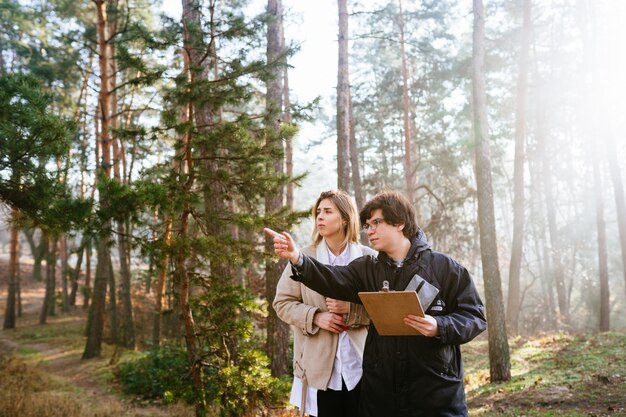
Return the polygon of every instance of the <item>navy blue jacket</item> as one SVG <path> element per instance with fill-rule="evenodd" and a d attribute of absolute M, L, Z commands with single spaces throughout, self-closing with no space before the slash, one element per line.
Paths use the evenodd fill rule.
<path fill-rule="evenodd" d="M 292 268 L 293 278 L 325 296 L 361 304 L 358 291 L 380 291 L 385 280 L 389 282 L 390 290 L 405 290 L 413 275 L 417 274 L 439 289 L 439 293 L 426 313 L 434 317 L 439 327 L 439 337 L 407 336 L 380 336 L 371 323 L 365 346 L 359 417 L 415 417 L 420 416 L 437 417 L 468 416 L 464 390 L 464 379 L 460 345 L 469 341 L 486 329 L 484 306 L 467 270 L 448 256 L 431 250 L 421 229 L 412 240 L 412 245 L 402 266 L 398 267 L 390 257 L 381 252 L 377 257 L 367 256 L 356 259 L 347 266 L 329 267 L 305 256 L 301 266 Z"/>

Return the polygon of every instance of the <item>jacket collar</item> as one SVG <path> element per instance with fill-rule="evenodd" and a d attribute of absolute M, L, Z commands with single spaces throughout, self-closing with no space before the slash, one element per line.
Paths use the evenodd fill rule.
<path fill-rule="evenodd" d="M 411 240 L 411 246 L 407 254 L 407 255 L 403 261 L 403 265 L 411 264 L 417 261 L 421 253 L 431 248 L 426 239 L 425 233 L 420 228 L 415 236 Z M 395 261 L 384 252 L 380 252 L 378 255 L 378 261 L 383 262 L 391 266 L 395 267 L 396 265 Z"/>

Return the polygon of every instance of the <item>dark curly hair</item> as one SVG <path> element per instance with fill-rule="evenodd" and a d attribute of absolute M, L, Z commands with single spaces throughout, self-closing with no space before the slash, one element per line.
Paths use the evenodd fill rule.
<path fill-rule="evenodd" d="M 417 234 L 419 228 L 417 224 L 417 218 L 415 209 L 408 199 L 401 193 L 394 191 L 385 191 L 378 194 L 364 205 L 359 215 L 361 224 L 365 224 L 367 220 L 371 217 L 371 213 L 377 209 L 381 209 L 385 222 L 394 226 L 404 225 L 403 232 L 404 236 L 410 239 Z"/>

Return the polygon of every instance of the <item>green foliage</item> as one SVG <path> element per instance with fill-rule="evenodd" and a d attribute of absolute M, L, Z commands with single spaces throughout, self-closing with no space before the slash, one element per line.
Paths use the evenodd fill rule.
<path fill-rule="evenodd" d="M 267 404 L 277 404 L 285 397 L 289 386 L 289 381 L 272 378 L 268 372 L 268 358 L 258 350 L 243 350 L 238 356 L 238 365 L 226 364 L 216 356 L 208 355 L 203 359 L 204 368 L 204 387 L 207 401 L 218 406 L 223 416 L 241 416 L 245 410 Z M 191 404 L 194 400 L 193 388 L 189 374 L 189 365 L 185 347 L 176 343 L 169 343 L 157 349 L 153 349 L 125 360 L 116 366 L 116 374 L 124 392 L 147 399 L 161 399 L 168 403 L 181 400 Z"/>
<path fill-rule="evenodd" d="M 124 392 L 148 399 L 162 398 L 181 399 L 190 403 L 193 402 L 193 391 L 188 373 L 188 362 L 185 348 L 178 344 L 167 344 L 158 349 L 153 349 L 127 360 L 120 362 L 117 367 L 117 376 L 122 385 Z"/>
<path fill-rule="evenodd" d="M 73 123 L 53 114 L 50 108 L 52 97 L 43 91 L 41 83 L 34 76 L 19 74 L 13 74 L 0 77 L 0 200 L 22 211 L 36 223 L 41 224 L 52 230 L 68 230 L 82 223 L 90 208 L 89 201 L 78 201 L 71 198 L 69 191 L 60 179 L 61 173 L 56 170 L 55 162 L 63 159 L 68 151 L 75 127 Z"/>

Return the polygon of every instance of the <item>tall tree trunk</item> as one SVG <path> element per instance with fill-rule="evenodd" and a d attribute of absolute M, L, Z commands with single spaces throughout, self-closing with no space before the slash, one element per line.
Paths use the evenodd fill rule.
<path fill-rule="evenodd" d="M 67 243 L 67 239 L 65 235 L 61 235 L 59 239 L 59 253 L 61 260 L 61 272 L 62 294 L 62 312 L 69 312 L 69 294 L 68 279 L 69 273 L 68 262 Z"/>
<path fill-rule="evenodd" d="M 626 200 L 624 194 L 624 188 L 621 176 L 619 164 L 617 158 L 615 146 L 610 138 L 607 142 L 606 152 L 607 150 L 610 173 L 614 191 L 614 196 L 616 208 L 618 226 L 621 252 L 622 266 L 625 288 L 626 290 Z"/>
<path fill-rule="evenodd" d="M 411 145 L 411 136 L 412 138 L 410 115 L 409 85 L 407 60 L 405 48 L 404 20 L 402 0 L 398 0 L 399 12 L 398 20 L 400 36 L 400 49 L 402 66 L 403 94 L 403 115 L 404 137 L 404 156 L 403 161 L 404 169 L 405 191 L 408 199 L 417 207 L 414 194 L 415 188 L 415 181 L 413 167 Z"/>
<path fill-rule="evenodd" d="M 135 333 L 132 303 L 131 274 L 126 236 L 129 234 L 126 225 L 127 225 L 126 218 L 116 220 L 118 257 L 120 264 L 120 281 L 121 315 L 122 318 L 118 342 L 121 346 L 131 349 L 135 349 Z M 118 113 L 119 107 L 117 97 L 115 90 L 117 85 L 116 81 L 117 63 L 115 56 L 115 43 L 110 44 L 111 52 L 111 59 L 109 60 L 111 87 L 111 108 L 112 112 L 111 123 L 111 128 L 116 131 L 119 127 L 119 118 L 113 115 Z M 111 141 L 113 157 L 113 174 L 115 179 L 121 184 L 126 184 L 126 180 L 125 169 L 119 165 L 125 160 L 123 153 L 123 143 L 121 138 L 116 137 Z M 111 33 L 117 33 L 117 19 L 111 25 Z"/>
<path fill-rule="evenodd" d="M 338 189 L 350 192 L 350 168 L 349 163 L 350 159 L 349 144 L 350 131 L 349 114 L 349 91 L 350 87 L 349 72 L 348 42 L 349 38 L 347 0 L 338 0 L 339 29 L 338 30 L 338 66 L 336 124 L 337 122 L 337 183 Z"/>
<path fill-rule="evenodd" d="M 608 269 L 608 257 L 606 228 L 604 212 L 604 206 L 602 182 L 600 170 L 600 165 L 597 150 L 593 150 L 593 170 L 596 218 L 598 249 L 598 266 L 600 294 L 599 331 L 610 331 L 610 299 Z"/>
<path fill-rule="evenodd" d="M 100 87 L 98 105 L 99 109 L 100 129 L 98 137 L 102 161 L 98 171 L 107 179 L 111 178 L 110 130 L 111 108 L 110 83 L 111 74 L 109 72 L 110 68 L 111 50 L 109 45 L 108 21 L 106 9 L 106 4 L 104 0 L 93 0 L 96 6 L 97 22 L 97 38 L 99 57 L 99 75 Z M 110 276 L 110 240 L 111 220 L 106 220 L 103 224 L 98 244 L 97 257 L 97 266 L 92 297 L 87 326 L 87 339 L 82 358 L 88 359 L 100 356 L 106 306 L 106 294 L 107 282 Z M 100 186 L 100 204 L 106 208 L 108 201 L 105 190 Z"/>
<path fill-rule="evenodd" d="M 17 220 L 18 212 L 15 208 L 12 211 L 12 221 L 10 227 L 10 258 L 9 265 L 8 288 L 5 310 L 5 315 L 3 325 L 3 329 L 14 329 L 16 326 L 16 309 L 18 276 L 19 264 L 18 248 L 19 242 L 19 230 L 14 222 Z"/>
<path fill-rule="evenodd" d="M 587 83 L 583 83 L 583 107 L 584 115 L 588 117 L 589 124 L 584 132 L 585 136 L 584 141 L 589 147 L 589 153 L 592 159 L 597 233 L 598 253 L 598 273 L 600 293 L 599 331 L 608 331 L 610 327 L 610 297 L 608 263 L 608 254 L 602 178 L 600 156 L 600 149 L 605 143 L 604 133 L 599 123 L 598 108 L 601 104 L 597 98 L 598 94 L 596 87 L 597 76 L 596 71 L 595 22 L 594 7 L 593 3 L 579 0 L 578 5 L 578 24 L 583 38 L 583 66 L 589 78 Z"/>
<path fill-rule="evenodd" d="M 126 230 L 123 220 L 117 220 L 118 242 L 118 253 L 120 264 L 120 291 L 122 312 L 121 332 L 119 341 L 121 345 L 129 349 L 135 349 L 135 333 L 132 302 L 131 275 L 128 256 L 128 250 L 126 240 Z"/>
<path fill-rule="evenodd" d="M 514 205 L 513 236 L 511 250 L 511 259 L 509 273 L 509 283 L 507 311 L 507 320 L 511 333 L 518 334 L 518 329 L 520 305 L 520 277 L 524 236 L 525 203 L 524 188 L 524 163 L 525 155 L 524 146 L 526 138 L 526 108 L 527 98 L 531 25 L 531 14 L 532 0 L 524 0 L 523 9 L 523 19 L 522 38 L 517 87 L 517 98 L 515 142 L 514 183 Z"/>
<path fill-rule="evenodd" d="M 76 306 L 76 298 L 78 293 L 79 283 L 82 267 L 83 260 L 86 249 L 86 242 L 87 238 L 84 234 L 79 247 L 76 251 L 77 259 L 74 269 L 70 269 L 71 275 L 71 287 L 69 299 L 70 306 Z"/>
<path fill-rule="evenodd" d="M 121 331 L 119 326 L 118 319 L 117 287 L 111 256 L 109 257 L 109 267 L 108 286 L 109 302 L 108 304 L 109 320 L 111 332 L 111 337 L 116 348 L 119 344 L 120 335 Z"/>
<path fill-rule="evenodd" d="M 83 308 L 87 309 L 89 306 L 92 294 L 91 283 L 91 259 L 92 251 L 91 238 L 89 238 L 86 245 L 85 250 L 86 261 L 85 264 L 85 282 L 83 292 L 84 299 L 83 300 Z"/>
<path fill-rule="evenodd" d="M 49 246 L 46 263 L 46 285 L 44 299 L 40 315 L 39 324 L 47 324 L 47 317 L 51 315 L 55 315 L 55 303 L 56 281 L 56 268 L 57 246 L 57 237 L 53 237 L 46 233 L 45 236 L 49 241 L 48 248 Z"/>
<path fill-rule="evenodd" d="M 562 263 L 560 242 L 556 222 L 556 211 L 553 188 L 553 177 L 551 169 L 551 159 L 547 152 L 547 146 L 542 146 L 545 152 L 542 154 L 543 176 L 544 193 L 546 205 L 548 225 L 551 266 L 550 275 L 554 277 L 554 282 L 556 287 L 558 311 L 558 323 L 562 324 L 569 325 L 569 306 L 567 300 L 567 293 L 565 284 L 564 269 Z M 547 142 L 548 138 L 544 136 L 540 140 Z"/>
<path fill-rule="evenodd" d="M 485 14 L 482 0 L 474 0 L 473 63 L 473 81 L 472 85 L 474 114 L 474 133 L 476 144 L 476 168 L 478 211 L 478 219 L 480 231 L 481 255 L 484 276 L 487 314 L 489 326 L 489 344 L 490 376 L 492 382 L 507 381 L 511 378 L 509 349 L 505 323 L 505 317 L 498 259 L 490 158 L 484 66 L 485 51 L 484 40 Z"/>
<path fill-rule="evenodd" d="M 166 249 L 163 253 L 164 253 L 161 264 L 160 263 L 156 288 L 155 301 L 152 342 L 155 347 L 160 346 L 161 337 L 163 300 L 164 302 L 165 283 L 167 275 L 169 260 L 169 252 L 171 245 L 172 219 L 169 215 L 165 217 L 164 226 L 163 244 Z M 179 169 L 176 165 L 174 169 Z"/>
<path fill-rule="evenodd" d="M 359 156 L 355 131 L 354 126 L 354 116 L 352 104 L 352 97 L 349 93 L 349 108 L 350 130 L 350 141 L 349 145 L 350 151 L 350 163 L 352 170 L 352 182 L 354 189 L 354 195 L 358 209 L 360 210 L 365 204 L 365 197 L 363 189 L 360 171 Z"/>
<path fill-rule="evenodd" d="M 273 77 L 266 83 L 266 111 L 268 118 L 266 122 L 268 130 L 267 147 L 282 151 L 282 143 L 280 135 L 280 125 L 276 118 L 276 114 L 281 114 L 283 106 L 282 96 L 281 73 L 284 67 L 284 57 L 282 13 L 281 0 L 268 0 L 267 11 L 270 18 L 267 34 L 267 60 L 271 63 L 280 64 L 275 67 Z M 270 367 L 273 376 L 281 376 L 289 373 L 289 326 L 279 319 L 274 309 L 270 307 L 268 312 L 267 327 L 267 350 L 270 361 Z M 268 259 L 265 266 L 266 290 L 266 297 L 270 305 L 275 297 L 278 280 L 284 266 L 284 262 L 278 262 L 274 259 Z M 265 197 L 265 210 L 268 214 L 274 212 L 283 206 L 283 186 L 277 193 L 268 193 Z M 277 157 L 268 169 L 278 175 L 283 173 L 283 160 Z M 271 239 L 266 239 L 266 249 L 270 251 L 273 246 Z"/>
<path fill-rule="evenodd" d="M 39 245 L 35 241 L 35 229 L 26 229 L 22 231 L 26 237 L 29 244 L 30 250 L 33 257 L 33 266 L 32 279 L 40 283 L 42 280 L 41 268 L 43 259 L 47 256 L 48 244 L 48 239 L 43 239 L 43 232 L 39 239 Z"/>
<path fill-rule="evenodd" d="M 191 214 L 190 193 L 195 181 L 192 148 L 192 133 L 188 132 L 181 139 L 181 150 L 184 154 L 184 162 L 180 170 L 188 176 L 181 190 L 183 206 L 180 216 L 177 222 L 178 226 L 176 251 L 174 255 L 175 268 L 174 279 L 179 288 L 179 297 L 181 316 L 185 331 L 185 339 L 193 389 L 196 417 L 202 417 L 207 415 L 207 406 L 205 392 L 203 385 L 203 371 L 196 333 L 196 327 L 189 301 L 189 278 L 187 269 L 185 245 L 179 244 L 187 241 L 189 215 Z M 183 55 L 188 84 L 192 86 L 196 79 L 206 76 L 206 64 L 202 65 L 204 57 L 202 23 L 199 0 L 182 0 L 183 48 Z M 196 117 L 193 101 L 190 99 L 187 105 L 185 121 L 190 122 L 196 122 Z M 210 0 L 209 9 L 213 14 L 214 2 Z"/>
<path fill-rule="evenodd" d="M 283 114 L 282 121 L 290 126 L 292 122 L 289 82 L 289 69 L 286 64 L 283 69 Z M 289 178 L 293 178 L 293 137 L 288 137 L 285 144 L 285 164 L 286 174 Z M 294 183 L 289 180 L 286 190 L 286 204 L 290 209 L 294 209 Z M 286 43 L 284 34 L 284 30 L 281 30 L 281 44 L 284 49 L 286 47 Z"/>

